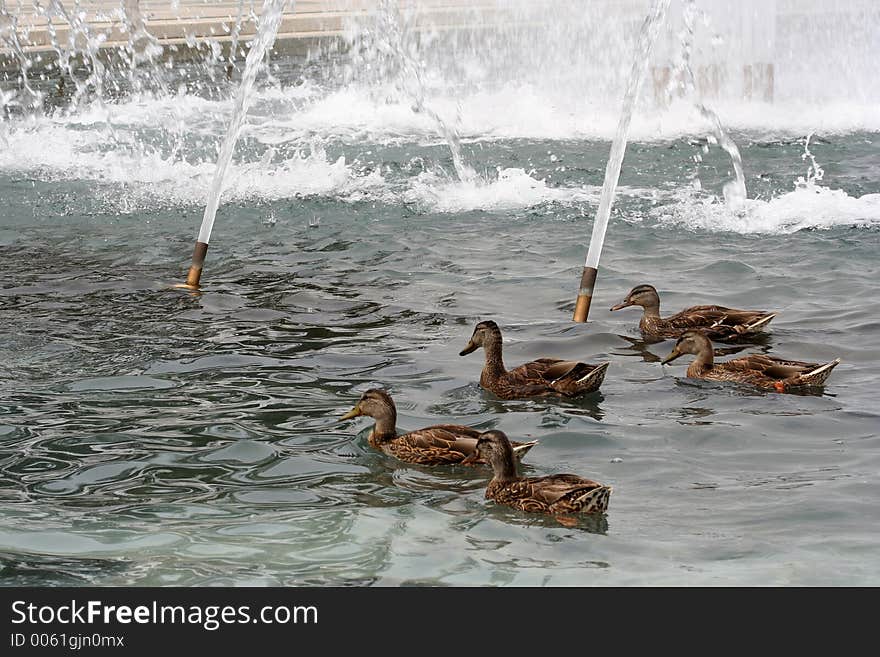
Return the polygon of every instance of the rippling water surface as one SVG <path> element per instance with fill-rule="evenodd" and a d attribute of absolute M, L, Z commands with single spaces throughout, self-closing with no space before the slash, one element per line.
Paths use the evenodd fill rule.
<path fill-rule="evenodd" d="M 111 106 L 107 114 L 47 118 L 9 130 L 0 157 L 0 317 L 0 577 L 4 584 L 201 585 L 213 584 L 652 585 L 878 584 L 880 335 L 875 291 L 880 240 L 880 134 L 857 129 L 814 136 L 810 145 L 825 178 L 796 187 L 807 171 L 803 134 L 734 132 L 745 162 L 749 200 L 739 209 L 724 205 L 720 190 L 733 174 L 729 158 L 698 131 L 629 145 L 588 324 L 570 321 L 610 143 L 602 139 L 499 136 L 476 129 L 464 135 L 464 154 L 480 177 L 458 183 L 447 147 L 426 123 L 404 128 L 337 127 L 333 116 L 320 123 L 297 94 L 268 90 L 256 104 L 212 238 L 201 294 L 169 289 L 183 279 L 197 231 L 226 105 L 188 98 L 191 107 L 152 103 Z M 402 430 L 448 421 L 504 430 L 513 439 L 539 439 L 522 470 L 531 475 L 571 471 L 614 485 L 609 514 L 568 527 L 484 501 L 486 471 L 410 466 L 375 452 L 366 444 L 367 418 L 339 422 L 364 389 L 385 386 L 396 399 Z M 765 339 L 727 353 L 768 352 L 805 360 L 842 359 L 821 395 L 783 395 L 684 379 L 685 362 L 661 366 L 673 343 L 644 344 L 639 338 L 637 310 L 607 311 L 639 283 L 653 283 L 661 292 L 664 314 L 703 302 L 779 311 Z M 477 386 L 483 353 L 458 357 L 476 322 L 493 318 L 503 329 L 507 365 L 543 356 L 612 361 L 601 392 L 579 400 L 500 401 Z M 168 129 L 163 115 L 204 110 L 204 125 Z"/>

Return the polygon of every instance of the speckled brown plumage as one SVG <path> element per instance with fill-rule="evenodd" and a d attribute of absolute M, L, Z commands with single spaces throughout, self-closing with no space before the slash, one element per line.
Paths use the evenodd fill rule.
<path fill-rule="evenodd" d="M 529 478 L 518 476 L 510 443 L 503 432 L 493 430 L 481 434 L 472 459 L 480 458 L 489 462 L 493 470 L 493 477 L 486 489 L 485 498 L 528 512 L 564 516 L 572 514 L 586 514 L 603 513 L 607 511 L 611 491 L 611 487 L 577 475 L 569 474 L 560 474 Z"/>
<path fill-rule="evenodd" d="M 485 351 L 485 362 L 480 378 L 480 385 L 502 399 L 516 399 L 554 395 L 575 397 L 598 390 L 603 381 L 609 363 L 590 364 L 578 361 L 566 361 L 559 359 L 543 358 L 525 363 L 509 371 L 504 366 L 502 355 L 502 338 L 500 329 L 493 320 L 478 323 L 469 342 L 459 354 L 463 356 L 483 347 Z"/>
<path fill-rule="evenodd" d="M 365 392 L 353 409 L 344 415 L 343 420 L 363 415 L 374 418 L 376 422 L 368 437 L 368 442 L 372 447 L 403 461 L 424 465 L 460 464 L 474 452 L 480 431 L 466 426 L 450 424 L 434 425 L 399 435 L 396 429 L 396 407 L 390 395 L 385 390 L 371 389 Z M 516 458 L 521 459 L 538 441 L 512 443 Z M 486 463 L 478 459 L 468 463 Z"/>
<path fill-rule="evenodd" d="M 685 330 L 698 329 L 704 331 L 711 340 L 733 342 L 750 338 L 760 331 L 777 315 L 763 311 L 734 309 L 716 305 L 693 306 L 667 318 L 660 318 L 660 300 L 656 289 L 650 285 L 639 285 L 631 290 L 624 301 L 612 307 L 611 312 L 635 305 L 642 306 L 644 311 L 639 326 L 642 335 L 649 338 L 664 339 L 680 337 Z"/>
<path fill-rule="evenodd" d="M 670 354 L 661 362 L 668 363 L 684 354 L 693 354 L 697 356 L 687 369 L 687 377 L 721 381 L 731 381 L 749 384 L 764 390 L 784 392 L 823 385 L 834 368 L 840 362 L 839 358 L 827 363 L 806 362 L 755 354 L 737 358 L 721 363 L 714 363 L 714 352 L 711 341 L 702 331 L 691 330 L 682 334 Z"/>

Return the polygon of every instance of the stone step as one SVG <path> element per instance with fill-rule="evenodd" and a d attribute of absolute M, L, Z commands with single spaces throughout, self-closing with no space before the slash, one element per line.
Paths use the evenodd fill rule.
<path fill-rule="evenodd" d="M 231 40 L 239 10 L 239 2 L 200 2 L 196 0 L 181 0 L 175 10 L 170 2 L 146 2 L 141 0 L 139 7 L 147 31 L 162 44 L 171 45 L 213 39 L 222 42 Z M 342 36 L 351 21 L 375 9 L 378 3 L 365 0 L 311 0 L 296 3 L 294 11 L 285 12 L 276 39 L 311 39 Z M 462 0 L 421 0 L 417 3 L 399 1 L 401 8 L 417 9 L 411 28 L 418 30 L 431 29 L 463 29 L 502 23 L 497 3 Z M 53 51 L 53 42 L 66 46 L 70 43 L 71 25 L 65 20 L 54 15 L 51 23 L 54 33 L 50 29 L 45 16 L 39 15 L 32 9 L 13 14 L 19 42 L 25 52 Z M 101 48 L 115 48 L 127 46 L 129 38 L 118 0 L 80 1 L 80 10 L 92 37 L 103 37 Z M 258 16 L 263 6 L 260 2 L 243 2 L 244 18 L 239 26 L 238 37 L 246 40 L 255 34 L 256 26 L 250 18 L 250 6 Z M 86 36 L 80 32 L 77 36 L 76 49 L 85 50 Z M 5 37 L 0 44 L 0 54 L 11 52 Z M 3 36 L 3 18 L 0 14 L 0 36 Z"/>

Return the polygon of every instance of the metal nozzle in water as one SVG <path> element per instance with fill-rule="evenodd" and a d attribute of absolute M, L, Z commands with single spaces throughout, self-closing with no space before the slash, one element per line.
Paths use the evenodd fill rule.
<path fill-rule="evenodd" d="M 583 271 L 573 319 L 573 321 L 582 323 L 586 322 L 591 302 L 595 282 L 597 274 L 597 269 L 592 267 L 584 267 Z"/>
<path fill-rule="evenodd" d="M 200 286 L 200 279 L 208 247 L 206 242 L 196 241 L 193 255 L 192 264 L 188 272 L 186 283 L 176 285 L 175 287 L 198 290 Z"/>

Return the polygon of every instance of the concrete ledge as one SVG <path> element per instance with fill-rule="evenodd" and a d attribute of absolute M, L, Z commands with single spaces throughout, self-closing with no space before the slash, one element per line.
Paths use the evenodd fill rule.
<path fill-rule="evenodd" d="M 255 34 L 256 28 L 249 9 L 259 16 L 262 2 L 242 2 L 243 14 L 237 36 L 232 36 L 239 10 L 239 2 L 213 2 L 207 4 L 198 0 L 179 0 L 178 10 L 169 9 L 170 2 L 129 0 L 140 12 L 146 32 L 162 46 L 213 40 L 224 42 L 237 38 L 247 40 Z M 276 40 L 299 39 L 311 40 L 344 35 L 350 21 L 374 11 L 379 3 L 365 0 L 306 0 L 295 3 L 294 11 L 285 12 Z M 80 31 L 71 42 L 72 28 L 68 21 L 56 15 L 49 21 L 31 8 L 27 12 L 0 14 L 0 55 L 15 56 L 10 38 L 14 32 L 22 52 L 43 52 L 55 50 L 57 43 L 67 50 L 85 51 L 87 44 Z M 469 2 L 465 0 L 420 0 L 414 3 L 401 0 L 397 4 L 403 9 L 415 9 L 413 29 L 429 29 L 471 28 L 498 22 L 499 10 L 494 2 Z M 130 36 L 119 0 L 82 0 L 80 5 L 91 36 L 103 39 L 100 48 L 118 48 L 128 46 Z"/>

